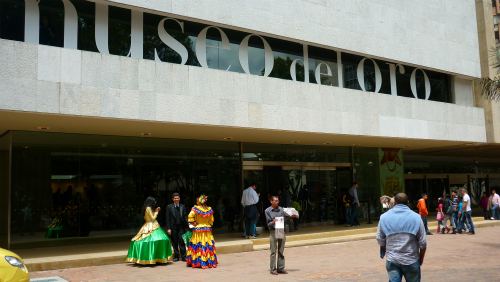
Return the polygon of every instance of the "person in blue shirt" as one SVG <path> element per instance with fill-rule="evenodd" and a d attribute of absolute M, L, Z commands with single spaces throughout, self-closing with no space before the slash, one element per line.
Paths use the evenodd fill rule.
<path fill-rule="evenodd" d="M 377 230 L 376 240 L 380 246 L 380 258 L 386 257 L 386 268 L 390 282 L 400 282 L 404 276 L 407 282 L 417 282 L 421 281 L 421 266 L 424 260 L 427 245 L 426 238 L 426 231 L 423 223 L 419 215 L 411 210 L 408 206 L 408 196 L 404 193 L 398 193 L 394 198 L 395 206 L 385 213 L 381 215 Z"/>

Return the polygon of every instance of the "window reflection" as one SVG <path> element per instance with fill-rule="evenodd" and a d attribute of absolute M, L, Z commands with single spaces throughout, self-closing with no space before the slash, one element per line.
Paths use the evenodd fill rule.
<path fill-rule="evenodd" d="M 17 243 L 71 237 L 127 236 L 134 233 L 142 221 L 141 205 L 147 196 L 153 196 L 157 198 L 162 208 L 169 202 L 171 193 L 180 192 L 183 202 L 189 207 L 193 205 L 198 194 L 203 193 L 208 195 L 212 206 L 218 215 L 222 215 L 234 205 L 233 213 L 237 214 L 238 210 L 240 179 L 239 147 L 237 143 L 162 139 L 152 139 L 87 135 L 35 133 L 31 132 L 13 132 L 12 185 L 12 242 Z M 215 223 L 216 228 L 221 228 L 223 224 L 221 216 Z M 160 213 L 160 223 L 164 220 Z"/>

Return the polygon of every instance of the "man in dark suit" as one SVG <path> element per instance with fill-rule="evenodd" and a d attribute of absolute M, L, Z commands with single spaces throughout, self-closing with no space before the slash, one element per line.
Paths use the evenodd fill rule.
<path fill-rule="evenodd" d="M 174 250 L 174 256 L 173 260 L 177 261 L 180 259 L 185 262 L 186 258 L 186 247 L 184 242 L 182 236 L 187 230 L 188 226 L 187 217 L 188 214 L 184 205 L 180 203 L 180 193 L 172 193 L 172 203 L 167 206 L 165 215 L 166 225 L 167 232 L 170 237 L 172 241 L 172 245 Z"/>

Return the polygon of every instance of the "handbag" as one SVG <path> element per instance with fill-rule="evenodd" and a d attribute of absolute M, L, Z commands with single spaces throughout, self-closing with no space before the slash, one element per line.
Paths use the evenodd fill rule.
<path fill-rule="evenodd" d="M 442 212 L 438 212 L 436 215 L 436 220 L 438 221 L 442 221 L 444 218 L 444 214 Z"/>

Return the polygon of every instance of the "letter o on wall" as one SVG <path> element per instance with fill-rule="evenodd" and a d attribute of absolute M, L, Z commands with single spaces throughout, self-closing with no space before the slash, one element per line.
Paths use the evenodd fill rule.
<path fill-rule="evenodd" d="M 259 37 L 262 41 L 264 46 L 265 56 L 265 67 L 264 76 L 267 77 L 271 72 L 273 68 L 274 64 L 274 59 L 271 48 L 267 41 L 261 36 L 254 34 L 249 34 L 243 38 L 240 44 L 239 51 L 239 59 L 241 66 L 245 73 L 250 74 L 248 55 L 248 49 L 249 39 L 253 36 Z"/>
<path fill-rule="evenodd" d="M 207 33 L 210 28 L 214 28 L 215 29 L 220 33 L 222 45 L 222 49 L 226 49 L 227 51 L 230 47 L 229 46 L 229 40 L 227 36 L 223 30 L 217 27 L 213 26 L 208 26 L 201 30 L 197 37 L 196 46 L 195 48 L 196 52 L 196 56 L 198 61 L 202 67 L 204 67 L 208 68 L 208 64 L 206 56 L 206 45 Z"/>
<path fill-rule="evenodd" d="M 423 69 L 417 68 L 413 70 L 412 74 L 411 72 L 410 82 L 410 86 L 413 96 L 418 99 L 418 96 L 416 84 L 416 74 L 417 70 L 419 70 L 423 73 L 424 77 L 425 89 L 425 100 L 427 100 L 430 98 L 431 90 L 430 82 L 428 77 L 426 73 Z"/>
<path fill-rule="evenodd" d="M 373 59 L 368 58 L 364 58 L 358 63 L 357 72 L 357 78 L 360 86 L 363 91 L 366 91 L 365 85 L 364 72 L 364 64 L 367 59 L 373 62 L 375 70 L 375 82 L 376 86 L 375 89 L 375 93 L 377 93 L 380 91 L 382 83 L 382 78 L 380 69 L 378 65 Z"/>

